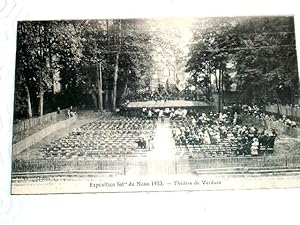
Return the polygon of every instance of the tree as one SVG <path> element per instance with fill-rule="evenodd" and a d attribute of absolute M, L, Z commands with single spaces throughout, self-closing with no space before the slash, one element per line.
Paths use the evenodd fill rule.
<path fill-rule="evenodd" d="M 293 17 L 237 17 L 235 18 L 225 18 L 200 20 L 194 31 L 194 42 L 190 50 L 190 57 L 187 64 L 187 71 L 191 73 L 196 81 L 201 74 L 214 74 L 216 83 L 215 85 L 219 95 L 223 93 L 223 86 L 230 86 L 229 72 L 235 74 L 240 101 L 249 103 L 254 102 L 260 104 L 265 104 L 269 102 L 292 102 L 295 94 L 298 89 L 298 77 Z M 229 69 L 229 64 L 234 65 Z M 216 75 L 218 70 L 219 76 Z"/>
<path fill-rule="evenodd" d="M 189 31 L 186 26 L 179 26 L 183 20 L 174 18 L 173 20 L 163 19 L 164 20 L 158 19 L 148 20 L 147 22 L 151 32 L 151 42 L 153 46 L 153 53 L 154 67 L 156 72 L 163 82 L 173 83 L 178 89 L 180 81 L 183 81 L 182 74 L 185 74 L 185 70 L 187 55 L 187 49 L 186 45 L 188 41 L 189 37 Z"/>
<path fill-rule="evenodd" d="M 298 77 L 294 27 L 293 17 L 259 17 L 257 18 L 243 18 L 232 33 L 239 33 L 240 43 L 235 47 L 239 50 L 235 52 L 234 57 L 238 81 L 238 90 L 240 91 L 242 101 L 253 102 L 261 104 L 282 102 L 283 103 L 291 103 L 294 101 L 293 96 L 297 93 L 299 82 Z"/>
<path fill-rule="evenodd" d="M 29 49 L 33 48 L 32 47 L 33 41 L 33 36 L 31 36 L 33 30 L 31 26 L 28 26 L 28 24 L 22 23 L 23 24 L 18 24 L 17 35 L 18 40 L 17 45 L 16 71 L 15 84 L 15 115 L 18 114 L 24 115 L 25 110 L 27 110 L 27 115 L 29 118 L 33 116 L 31 95 L 33 95 L 29 91 L 33 89 L 30 87 L 31 83 L 34 79 L 34 77 L 31 71 L 35 69 L 33 68 L 32 58 L 29 54 Z"/>
<path fill-rule="evenodd" d="M 70 101 L 77 104 L 86 105 L 86 102 L 90 99 L 85 99 L 82 95 L 88 95 L 93 103 L 95 109 L 100 109 L 101 106 L 97 82 L 98 77 L 99 73 L 98 65 L 100 62 L 105 66 L 107 66 L 107 57 L 106 59 L 107 49 L 106 42 L 107 38 L 107 34 L 106 25 L 104 20 L 84 20 L 82 21 L 72 21 L 73 25 L 74 24 L 76 35 L 80 43 L 80 50 L 82 54 L 79 62 L 71 67 L 69 70 L 64 70 L 64 73 L 61 74 L 62 78 L 61 82 L 65 88 L 64 90 L 64 94 L 70 97 Z M 73 98 L 75 102 L 72 100 Z M 103 74 L 106 75 L 107 73 Z"/>
<path fill-rule="evenodd" d="M 141 20 L 129 19 L 131 20 L 126 20 L 114 21 L 110 30 L 111 35 L 109 51 L 114 55 L 113 86 L 113 97 L 112 108 L 115 112 L 119 100 L 124 99 L 124 96 L 131 90 L 137 91 L 140 89 L 144 89 L 147 85 L 149 88 L 149 83 L 148 83 L 152 66 L 152 55 L 150 54 L 152 50 L 150 40 L 150 35 L 147 31 L 145 21 Z"/>
<path fill-rule="evenodd" d="M 211 100 L 212 85 L 214 85 L 219 95 L 219 102 L 223 101 L 222 99 L 224 84 L 229 82 L 227 74 L 227 65 L 231 60 L 230 50 L 237 40 L 227 36 L 228 32 L 235 26 L 236 22 L 233 18 L 208 18 L 206 19 L 200 19 L 195 25 L 193 35 L 193 41 L 191 47 L 190 46 L 189 58 L 187 62 L 187 67 L 186 71 L 190 73 L 197 87 L 201 89 L 206 97 L 207 100 Z M 212 76 L 214 76 L 215 85 L 212 83 Z"/>
<path fill-rule="evenodd" d="M 18 23 L 18 40 L 17 49 L 16 72 L 16 83 L 23 81 L 24 89 L 26 93 L 27 108 L 29 118 L 32 116 L 32 102 L 36 102 L 38 99 L 38 109 L 39 115 L 43 115 L 44 111 L 44 94 L 50 91 L 53 86 L 53 75 L 58 71 L 72 68 L 80 60 L 80 43 L 74 32 L 74 28 L 71 22 L 61 21 L 26 21 Z"/>

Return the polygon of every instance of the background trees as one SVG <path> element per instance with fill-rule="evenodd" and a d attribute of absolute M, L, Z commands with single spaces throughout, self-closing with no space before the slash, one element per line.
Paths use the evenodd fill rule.
<path fill-rule="evenodd" d="M 193 40 L 187 65 L 187 71 L 191 73 L 192 77 L 197 85 L 207 93 L 211 92 L 209 85 L 213 83 L 211 78 L 214 77 L 215 87 L 219 93 L 225 87 L 229 88 L 233 81 L 236 83 L 240 101 L 248 103 L 253 102 L 260 104 L 273 103 L 292 103 L 297 92 L 299 81 L 298 76 L 293 17 L 238 17 L 236 18 L 215 18 L 201 19 L 195 24 Z"/>
<path fill-rule="evenodd" d="M 97 81 L 99 69 L 96 65 L 102 64 L 103 84 L 106 100 L 110 102 L 114 111 L 120 98 L 130 90 L 132 85 L 136 89 L 146 85 L 147 78 L 151 69 L 151 49 L 149 35 L 145 29 L 143 20 L 89 20 L 85 21 L 26 21 L 18 23 L 18 32 L 16 68 L 16 78 L 15 117 L 31 117 L 35 115 L 43 115 L 46 103 L 46 111 L 52 111 L 59 107 L 94 105 L 94 108 L 99 108 L 101 94 L 97 95 L 98 89 Z M 55 82 L 59 82 L 62 86 L 60 94 L 54 93 Z M 47 100 L 45 103 L 45 95 Z"/>
<path fill-rule="evenodd" d="M 30 21 L 18 23 L 18 35 L 16 61 L 16 92 L 15 103 L 18 109 L 23 108 L 21 109 L 27 108 L 27 115 L 30 117 L 34 114 L 44 115 L 44 93 L 53 92 L 51 89 L 53 86 L 53 77 L 57 71 L 64 70 L 62 69 L 68 70 L 78 63 L 81 55 L 80 48 L 80 43 L 71 23 L 67 23 L 62 21 L 37 21 L 31 22 Z M 16 113 L 24 113 L 24 109 Z M 25 99 L 26 99 L 27 104 L 23 104 Z"/>
<path fill-rule="evenodd" d="M 114 41 L 115 45 L 110 48 L 115 52 L 115 57 L 113 87 L 114 88 L 112 109 L 114 110 L 121 100 L 125 99 L 125 96 L 129 94 L 136 94 L 148 88 L 151 74 L 153 70 L 153 61 L 152 54 L 153 47 L 151 43 L 151 33 L 147 30 L 146 21 L 142 20 L 130 19 L 132 20 L 120 20 L 115 26 L 118 35 Z"/>
<path fill-rule="evenodd" d="M 120 19 L 106 20 L 58 21 L 19 21 L 17 43 L 15 113 L 16 117 L 31 117 L 35 115 L 43 115 L 44 111 L 52 111 L 59 107 L 77 106 L 101 109 L 103 103 L 100 99 L 104 98 L 104 106 L 115 111 L 118 105 L 125 101 L 131 96 L 150 92 L 153 74 L 157 74 L 160 79 L 164 76 L 167 87 L 171 79 L 179 88 L 180 76 L 188 72 L 190 76 L 187 85 L 190 90 L 195 89 L 196 99 L 200 96 L 202 100 L 212 101 L 212 91 L 217 92 L 221 100 L 225 91 L 230 91 L 232 83 L 237 87 L 239 102 L 254 102 L 259 104 L 274 103 L 293 103 L 298 92 L 299 86 L 293 17 L 225 17 L 223 18 L 202 18 L 196 20 L 192 27 L 193 37 L 188 50 L 185 45 L 190 35 L 189 20 L 181 23 L 181 19 L 177 19 L 175 23 L 165 20 Z M 100 63 L 103 85 L 99 89 Z M 58 83 L 62 85 L 59 94 L 55 88 Z"/>
<path fill-rule="evenodd" d="M 292 103 L 297 92 L 299 83 L 298 76 L 295 38 L 293 17 L 265 17 L 263 18 L 245 18 L 234 28 L 233 33 L 240 32 L 238 49 L 233 56 L 235 62 L 238 82 L 237 86 L 243 100 L 249 102 L 253 101 L 262 104 L 269 103 Z"/>

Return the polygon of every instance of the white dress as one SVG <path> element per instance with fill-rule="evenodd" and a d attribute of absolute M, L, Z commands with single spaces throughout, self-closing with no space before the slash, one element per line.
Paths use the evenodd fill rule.
<path fill-rule="evenodd" d="M 211 141 L 208 131 L 205 131 L 204 134 L 204 144 L 211 144 Z"/>

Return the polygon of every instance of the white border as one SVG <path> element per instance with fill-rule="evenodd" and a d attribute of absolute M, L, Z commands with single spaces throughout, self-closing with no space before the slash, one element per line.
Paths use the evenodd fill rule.
<path fill-rule="evenodd" d="M 0 0 L 0 154 L 0 224 L 102 224 L 106 223 L 131 224 L 189 224 L 193 222 L 200 224 L 298 224 L 298 220 L 300 193 L 300 189 L 255 190 L 251 191 L 215 191 L 163 193 L 102 194 L 23 196 L 10 196 L 10 182 L 11 130 L 14 86 L 13 79 L 14 73 L 16 20 L 65 19 L 104 18 L 119 17 L 123 18 L 134 17 L 197 16 L 277 15 L 295 14 L 297 44 L 299 47 L 300 17 L 298 0 L 226 0 L 208 0 L 204 1 L 190 0 L 163 0 L 141 1 L 137 0 L 77 1 L 70 1 L 54 0 L 50 1 L 34 0 Z"/>

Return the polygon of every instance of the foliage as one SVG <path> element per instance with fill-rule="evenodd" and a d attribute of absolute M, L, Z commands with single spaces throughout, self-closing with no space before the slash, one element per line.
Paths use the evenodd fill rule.
<path fill-rule="evenodd" d="M 26 109 L 30 108 L 28 102 L 33 105 L 34 115 L 39 111 L 43 112 L 44 98 L 44 94 L 55 96 L 53 90 L 53 86 L 55 81 L 54 76 L 58 74 L 62 88 L 62 94 L 65 95 L 64 99 L 68 99 L 69 104 L 84 104 L 80 100 L 82 95 L 92 95 L 94 102 L 97 102 L 97 73 L 96 64 L 102 63 L 103 86 L 107 95 L 113 82 L 113 75 L 116 64 L 118 65 L 117 92 L 116 98 L 120 99 L 123 94 L 130 89 L 137 89 L 149 86 L 149 78 L 152 67 L 152 59 L 149 33 L 145 29 L 143 20 L 100 20 L 86 20 L 82 21 L 26 21 L 18 23 L 18 32 L 16 70 L 16 110 L 16 114 L 25 116 Z M 120 56 L 117 64 L 115 61 L 115 55 L 120 48 Z M 119 23 L 123 23 L 121 29 L 119 29 Z M 26 95 L 26 90 L 30 91 L 29 95 Z M 54 109 L 60 105 L 55 106 L 55 102 L 53 102 Z"/>
<path fill-rule="evenodd" d="M 43 106 L 43 101 L 40 101 L 39 106 L 36 102 L 43 97 L 43 93 L 51 91 L 53 84 L 53 77 L 56 72 L 62 69 L 72 69 L 75 64 L 78 63 L 81 55 L 78 38 L 76 37 L 72 23 L 60 21 L 25 21 L 19 23 L 17 32 L 18 34 L 16 61 L 16 84 L 23 84 L 22 86 L 16 85 L 16 88 L 25 89 L 29 89 L 30 92 L 28 96 L 24 97 L 24 92 L 18 90 L 16 93 L 17 105 L 24 107 L 24 100 L 30 97 L 33 103 L 39 107 L 35 107 L 35 112 L 40 111 L 42 112 Z"/>
<path fill-rule="evenodd" d="M 205 80 L 200 77 L 206 76 L 209 78 L 214 74 L 217 81 L 218 78 L 215 73 L 218 69 L 223 75 L 223 80 L 221 84 L 221 88 L 225 86 L 229 88 L 233 80 L 237 83 L 237 88 L 240 94 L 240 101 L 245 102 L 255 102 L 259 104 L 265 104 L 269 102 L 276 102 L 289 103 L 293 101 L 293 97 L 298 89 L 298 76 L 295 43 L 294 25 L 292 17 L 238 17 L 234 18 L 212 18 L 198 21 L 194 30 L 194 42 L 191 47 L 189 58 L 187 65 L 187 71 L 191 73 L 196 85 L 203 89 L 203 81 L 208 87 L 212 82 L 208 79 Z M 216 82 L 216 89 L 220 90 L 220 85 L 218 86 Z M 230 75 L 234 74 L 234 79 Z M 206 88 L 206 92 L 211 91 Z"/>
<path fill-rule="evenodd" d="M 190 46 L 188 57 L 181 43 L 182 38 L 179 28 L 167 23 L 163 26 L 155 20 L 128 19 L 124 20 L 38 21 L 24 21 L 18 23 L 17 37 L 15 115 L 18 117 L 42 114 L 44 107 L 55 109 L 58 105 L 55 101 L 56 96 L 53 89 L 56 75 L 59 77 L 62 88 L 61 96 L 67 101 L 66 105 L 81 105 L 89 97 L 96 107 L 98 103 L 97 70 L 96 65 L 102 64 L 103 87 L 106 99 L 113 98 L 112 103 L 114 107 L 126 100 L 126 96 L 138 95 L 142 93 L 149 93 L 152 75 L 161 70 L 168 69 L 169 77 L 176 77 L 176 86 L 179 81 L 178 75 L 185 69 L 191 76 L 188 82 L 187 92 L 192 87 L 197 88 L 193 93 L 197 99 L 204 96 L 205 100 L 211 100 L 212 92 L 214 87 L 221 97 L 223 90 L 229 90 L 232 83 L 237 85 L 240 101 L 264 104 L 271 102 L 292 103 L 299 88 L 295 42 L 294 22 L 292 17 L 230 17 L 226 18 L 206 18 L 198 19 L 193 27 L 193 40 Z"/>
<path fill-rule="evenodd" d="M 299 82 L 298 77 L 295 41 L 294 25 L 292 17 L 266 17 L 253 19 L 246 18 L 239 23 L 232 32 L 239 32 L 240 39 L 239 50 L 235 53 L 233 58 L 236 64 L 237 77 L 238 81 L 238 89 L 241 94 L 241 98 L 245 101 L 251 102 L 251 101 L 263 104 L 270 102 L 275 103 L 289 103 L 293 102 L 293 97 L 297 91 Z"/>

